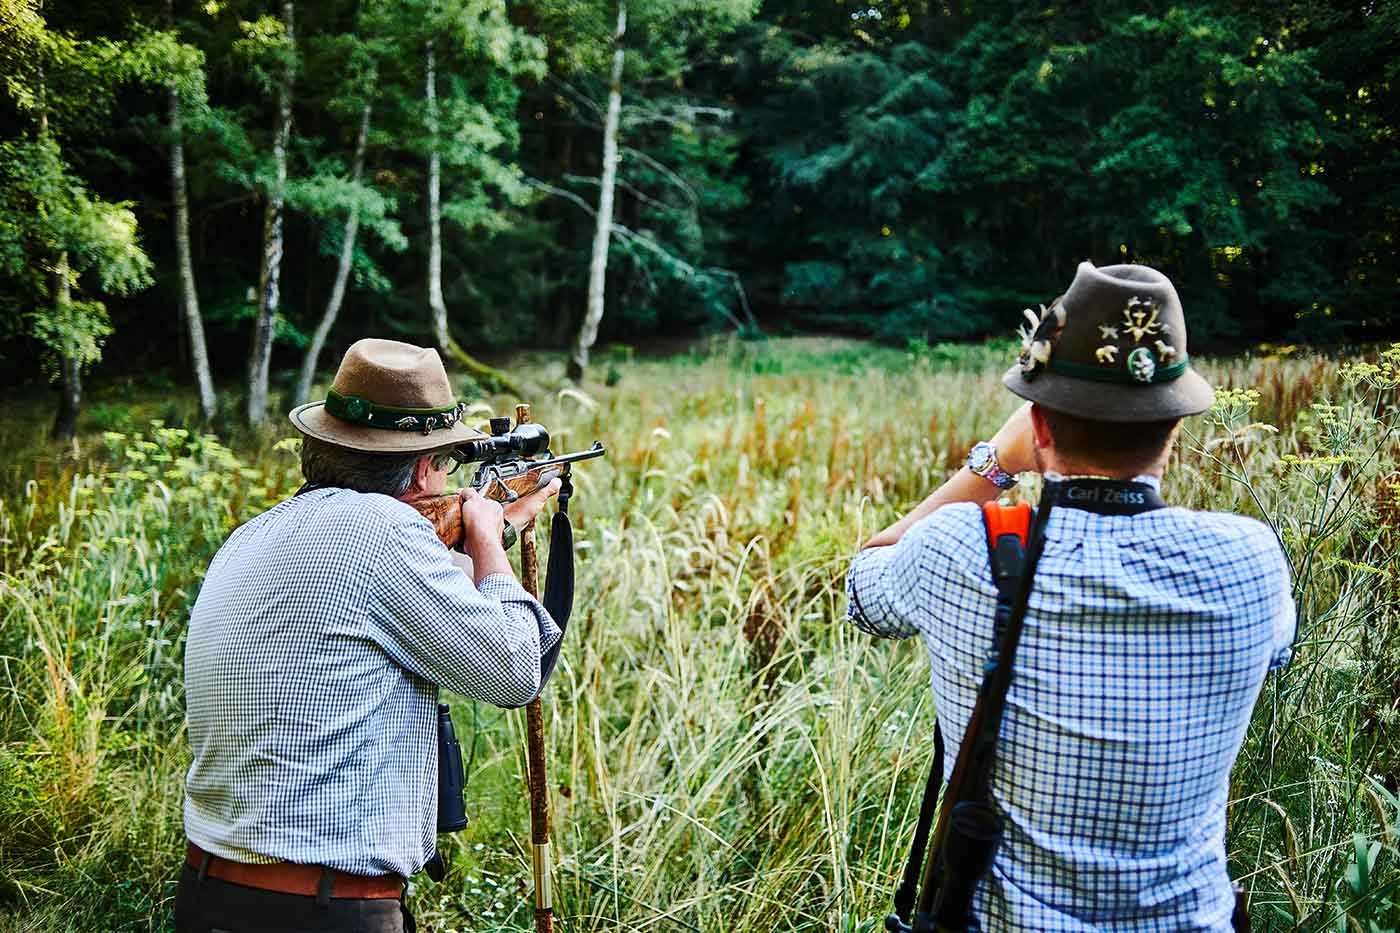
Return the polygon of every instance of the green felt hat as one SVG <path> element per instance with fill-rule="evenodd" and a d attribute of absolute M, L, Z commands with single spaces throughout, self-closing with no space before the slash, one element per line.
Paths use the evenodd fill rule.
<path fill-rule="evenodd" d="M 1022 329 L 1023 345 L 1018 362 L 1003 376 L 1003 382 L 1013 393 L 1053 410 L 1088 419 L 1107 422 L 1139 422 L 1162 421 L 1201 413 L 1213 403 L 1213 389 L 1189 364 L 1184 313 L 1175 288 L 1165 274 L 1145 265 L 1128 264 L 1099 267 L 1082 261 L 1067 292 L 1039 311 L 1025 310 L 1028 326 Z"/>

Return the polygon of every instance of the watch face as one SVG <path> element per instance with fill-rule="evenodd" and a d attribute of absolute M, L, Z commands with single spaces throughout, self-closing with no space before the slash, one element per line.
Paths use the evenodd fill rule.
<path fill-rule="evenodd" d="M 973 472 L 981 473 L 989 468 L 993 460 L 993 448 L 988 444 L 984 442 L 974 446 L 969 454 L 967 465 Z"/>

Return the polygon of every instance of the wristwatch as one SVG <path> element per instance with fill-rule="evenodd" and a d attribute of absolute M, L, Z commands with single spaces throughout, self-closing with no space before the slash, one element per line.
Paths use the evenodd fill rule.
<path fill-rule="evenodd" d="M 998 462 L 995 446 L 987 442 L 980 442 L 973 446 L 966 460 L 966 465 L 970 471 L 989 480 L 1001 489 L 1006 490 L 1015 486 L 1017 482 L 1016 476 L 1002 470 Z"/>

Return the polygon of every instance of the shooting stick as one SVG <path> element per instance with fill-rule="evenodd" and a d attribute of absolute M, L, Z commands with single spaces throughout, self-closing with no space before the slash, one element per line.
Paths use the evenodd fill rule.
<path fill-rule="evenodd" d="M 553 933 L 548 785 L 546 775 L 545 740 L 541 700 L 537 697 L 526 706 L 527 744 L 527 773 L 530 801 L 531 841 L 535 903 L 534 914 L 537 933 Z M 530 595 L 538 598 L 538 564 L 533 519 L 520 533 L 521 555 L 521 584 Z M 531 421 L 531 407 L 527 404 L 516 405 L 517 426 Z"/>

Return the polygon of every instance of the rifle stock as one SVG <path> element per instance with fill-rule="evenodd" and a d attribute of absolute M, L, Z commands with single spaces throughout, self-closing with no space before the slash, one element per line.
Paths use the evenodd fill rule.
<path fill-rule="evenodd" d="M 432 523 L 439 539 L 449 550 L 461 550 L 463 535 L 459 495 L 453 494 L 420 498 L 411 503 L 414 508 Z M 557 465 L 548 465 L 506 479 L 492 478 L 480 491 L 486 498 L 505 503 L 533 493 L 561 475 L 563 469 Z"/>

